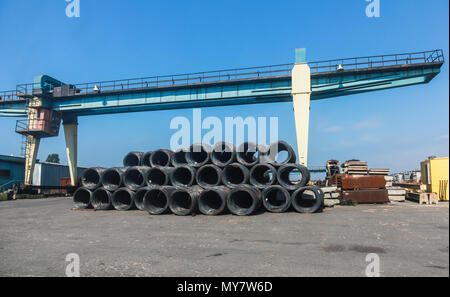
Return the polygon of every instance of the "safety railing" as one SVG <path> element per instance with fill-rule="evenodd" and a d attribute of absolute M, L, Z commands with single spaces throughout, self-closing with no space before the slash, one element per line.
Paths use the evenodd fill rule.
<path fill-rule="evenodd" d="M 138 89 L 154 87 L 166 87 L 180 85 L 187 85 L 199 83 L 218 82 L 225 81 L 272 77 L 291 74 L 292 66 L 294 64 L 283 64 L 281 65 L 276 65 L 257 67 L 215 71 L 194 73 L 174 75 L 149 77 L 143 78 L 109 81 L 84 83 L 75 85 L 76 91 L 77 94 L 101 92 L 102 91 L 120 91 L 130 89 Z"/>
<path fill-rule="evenodd" d="M 26 136 L 33 135 L 41 137 L 41 138 L 53 136 L 57 136 L 59 131 L 60 125 L 60 121 L 55 121 L 44 119 L 34 119 L 28 120 L 29 119 L 17 120 L 16 125 L 15 132 Z M 31 121 L 31 126 L 30 124 Z"/>
<path fill-rule="evenodd" d="M 9 91 L 0 91 L 0 101 L 13 100 L 18 99 L 17 95 L 17 91 L 16 90 L 13 90 Z"/>
<path fill-rule="evenodd" d="M 140 89 L 152 87 L 161 87 L 201 83 L 260 78 L 267 78 L 285 75 L 290 75 L 294 64 L 286 64 L 215 71 L 176 75 L 162 76 L 111 81 L 83 83 L 75 85 L 77 94 L 102 92 L 103 91 L 119 91 L 131 89 Z M 312 73 L 317 73 L 333 71 L 357 69 L 369 69 L 381 67 L 400 65 L 439 62 L 444 60 L 443 50 L 434 50 L 425 52 L 376 56 L 343 59 L 309 63 Z"/>
<path fill-rule="evenodd" d="M 83 83 L 74 85 L 75 90 L 74 95 L 85 94 L 91 94 L 114 91 L 122 91 L 136 89 L 143 89 L 153 87 L 167 87 L 181 85 L 186 85 L 202 83 L 249 79 L 266 78 L 291 75 L 294 63 L 286 64 L 225 70 L 194 73 L 140 78 L 105 81 Z M 444 57 L 443 50 L 435 50 L 413 53 L 360 57 L 313 62 L 308 63 L 313 74 L 349 70 L 368 70 L 383 67 L 403 65 L 426 64 L 440 62 L 444 62 Z M 33 93 L 33 84 L 23 84 L 17 86 L 17 91 L 0 92 L 0 100 L 10 100 L 23 98 Z"/>
<path fill-rule="evenodd" d="M 17 100 L 21 99 L 22 100 L 27 97 L 31 96 L 33 92 L 33 84 L 19 84 L 21 85 L 17 85 L 16 90 L 4 91 L 0 91 L 0 101 Z"/>
<path fill-rule="evenodd" d="M 418 52 L 414 53 L 396 54 L 388 55 L 372 56 L 340 59 L 316 62 L 309 63 L 312 73 L 319 73 L 349 70 L 368 70 L 376 68 L 398 66 L 403 65 L 426 64 L 438 62 L 444 62 L 444 57 L 443 50 L 434 50 L 432 51 Z"/>
<path fill-rule="evenodd" d="M 46 119 L 35 119 L 27 120 L 29 119 L 24 119 L 22 120 L 17 120 L 16 123 L 16 131 L 44 131 L 46 128 L 51 127 L 58 127 L 57 122 Z M 31 128 L 29 124 L 30 120 L 32 124 Z"/>
<path fill-rule="evenodd" d="M 16 122 L 16 126 L 15 130 L 16 132 L 21 131 L 27 131 L 29 130 L 28 119 L 24 120 L 17 120 Z"/>
<path fill-rule="evenodd" d="M 23 183 L 23 181 L 16 180 L 12 180 L 2 185 L 0 185 L 0 193 L 7 191 L 14 188 L 17 185 L 19 185 Z"/>
<path fill-rule="evenodd" d="M 36 85 L 32 83 L 27 83 L 29 84 L 20 84 L 16 86 L 16 90 L 17 94 L 22 96 L 24 95 L 28 95 L 33 93 L 33 89 L 37 86 Z"/>

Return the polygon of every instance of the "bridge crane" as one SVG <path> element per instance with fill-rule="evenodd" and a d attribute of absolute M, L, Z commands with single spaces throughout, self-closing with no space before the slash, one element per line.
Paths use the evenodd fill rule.
<path fill-rule="evenodd" d="M 26 117 L 26 120 L 17 120 L 16 131 L 26 137 L 25 185 L 31 185 L 32 177 L 41 138 L 57 136 L 62 122 L 64 131 L 72 185 L 77 184 L 77 143 L 78 117 L 82 116 L 145 111 L 246 104 L 256 104 L 278 102 L 293 102 L 298 148 L 299 162 L 307 166 L 310 101 L 406 86 L 429 83 L 439 73 L 444 61 L 443 50 L 438 50 L 401 54 L 361 57 L 314 62 L 306 62 L 306 49 L 296 49 L 295 63 L 287 64 L 185 74 L 77 84 L 67 84 L 46 75 L 37 76 L 33 83 L 18 85 L 14 91 L 0 92 L 0 117 Z"/>

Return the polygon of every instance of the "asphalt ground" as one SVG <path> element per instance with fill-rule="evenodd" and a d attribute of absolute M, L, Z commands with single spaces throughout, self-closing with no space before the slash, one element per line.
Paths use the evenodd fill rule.
<path fill-rule="evenodd" d="M 180 217 L 174 215 L 150 216 L 146 212 L 134 211 L 123 212 L 113 211 L 100 212 L 72 210 L 72 201 L 68 198 L 25 200 L 0 202 L 0 276 L 66 276 L 66 255 L 75 252 L 80 258 L 80 276 L 215 276 L 232 277 L 257 276 L 366 276 L 367 255 L 375 253 L 380 259 L 380 276 L 449 276 L 449 206 L 447 202 L 436 206 L 420 206 L 411 202 L 382 205 L 338 206 L 319 214 L 309 215 L 292 212 L 281 214 L 262 213 L 248 218 L 229 215 L 209 217 L 203 215 Z"/>

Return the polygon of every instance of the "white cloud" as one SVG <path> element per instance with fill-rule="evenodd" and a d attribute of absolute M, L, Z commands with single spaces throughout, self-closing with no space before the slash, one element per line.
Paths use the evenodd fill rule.
<path fill-rule="evenodd" d="M 362 142 L 371 143 L 377 143 L 381 142 L 381 138 L 378 136 L 367 134 L 365 134 L 361 136 L 360 139 Z"/>
<path fill-rule="evenodd" d="M 331 127 L 327 127 L 323 129 L 324 132 L 329 133 L 336 133 L 341 131 L 345 128 L 341 126 L 329 126 Z"/>
<path fill-rule="evenodd" d="M 436 137 L 436 140 L 440 141 L 445 140 L 443 141 L 448 141 L 449 139 L 449 135 L 447 134 L 445 135 L 443 135 Z"/>
<path fill-rule="evenodd" d="M 359 129 L 357 130 L 363 129 L 372 128 L 380 126 L 380 122 L 369 120 L 367 121 L 365 121 L 354 124 L 353 127 L 355 129 Z"/>

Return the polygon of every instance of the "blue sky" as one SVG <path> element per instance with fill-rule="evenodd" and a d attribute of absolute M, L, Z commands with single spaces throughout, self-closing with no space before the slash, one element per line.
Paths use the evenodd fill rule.
<path fill-rule="evenodd" d="M 381 18 L 367 18 L 364 10 L 368 3 L 363 0 L 267 1 L 232 0 L 222 1 L 149 1 L 81 0 L 81 18 L 67 18 L 65 14 L 66 2 L 62 0 L 0 0 L 0 90 L 14 89 L 16 84 L 31 82 L 34 76 L 44 73 L 70 83 L 150 76 L 286 63 L 293 62 L 295 47 L 306 47 L 309 61 L 360 56 L 419 51 L 443 48 L 448 61 L 449 43 L 449 2 L 445 0 L 381 0 Z M 343 161 L 354 158 L 368 161 L 370 167 L 385 167 L 398 171 L 418 168 L 419 162 L 431 155 L 449 156 L 449 113 L 448 62 L 442 67 L 442 73 L 429 84 L 312 102 L 309 152 L 311 165 L 322 165 L 331 158 Z M 169 129 L 170 121 L 175 116 L 192 117 L 192 110 L 180 110 L 88 117 L 79 118 L 79 164 L 83 166 L 119 166 L 124 155 L 131 150 L 145 151 L 168 146 L 173 131 Z M 202 109 L 203 116 L 243 116 L 279 116 L 279 136 L 296 146 L 295 128 L 291 102 L 272 104 Z M 16 118 L 0 118 L 0 154 L 20 154 L 21 137 L 14 132 Z M 59 137 L 43 140 L 38 157 L 44 160 L 49 153 L 58 153 L 66 163 L 64 139 L 62 129 Z"/>

